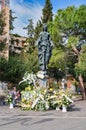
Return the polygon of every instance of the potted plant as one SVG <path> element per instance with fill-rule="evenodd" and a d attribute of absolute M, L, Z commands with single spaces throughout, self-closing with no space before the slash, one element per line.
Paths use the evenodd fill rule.
<path fill-rule="evenodd" d="M 9 103 L 9 108 L 12 109 L 13 109 L 13 99 L 11 94 L 9 94 L 8 96 L 7 94 L 6 102 Z"/>
<path fill-rule="evenodd" d="M 70 104 L 74 102 L 69 98 L 71 97 L 69 97 L 65 94 L 63 94 L 62 97 L 62 112 L 67 112 L 67 109 Z"/>

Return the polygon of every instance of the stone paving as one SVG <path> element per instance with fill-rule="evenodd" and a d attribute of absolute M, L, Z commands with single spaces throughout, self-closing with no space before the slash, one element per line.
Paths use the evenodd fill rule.
<path fill-rule="evenodd" d="M 44 112 L 27 111 L 23 111 L 19 108 L 9 109 L 9 106 L 0 106 L 0 130 L 32 130 L 86 130 L 86 101 L 75 101 L 72 105 L 72 107 L 68 112 L 64 113 L 60 110 L 52 110 Z"/>

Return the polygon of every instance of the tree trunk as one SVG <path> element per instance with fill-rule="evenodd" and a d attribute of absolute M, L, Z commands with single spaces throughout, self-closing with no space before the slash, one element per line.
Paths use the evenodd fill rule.
<path fill-rule="evenodd" d="M 85 89 L 82 76 L 80 73 L 79 78 L 80 86 L 82 94 L 82 99 L 85 100 L 86 98 Z"/>

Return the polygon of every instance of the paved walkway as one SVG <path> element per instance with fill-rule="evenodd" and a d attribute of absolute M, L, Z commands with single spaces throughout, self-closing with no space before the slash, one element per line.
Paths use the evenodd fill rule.
<path fill-rule="evenodd" d="M 21 108 L 8 109 L 10 108 L 7 106 L 0 106 L 0 130 L 86 130 L 86 101 L 75 101 L 72 106 L 72 110 L 71 108 L 68 112 L 64 113 L 60 110 L 59 111 L 53 110 L 52 112 L 52 110 L 44 112 L 27 111 L 23 111 L 19 109 Z"/>

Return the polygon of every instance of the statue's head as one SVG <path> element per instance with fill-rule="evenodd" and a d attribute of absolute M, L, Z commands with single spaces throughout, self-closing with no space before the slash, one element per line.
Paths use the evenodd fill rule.
<path fill-rule="evenodd" d="M 45 22 L 43 25 L 43 31 L 47 31 L 47 24 Z"/>

